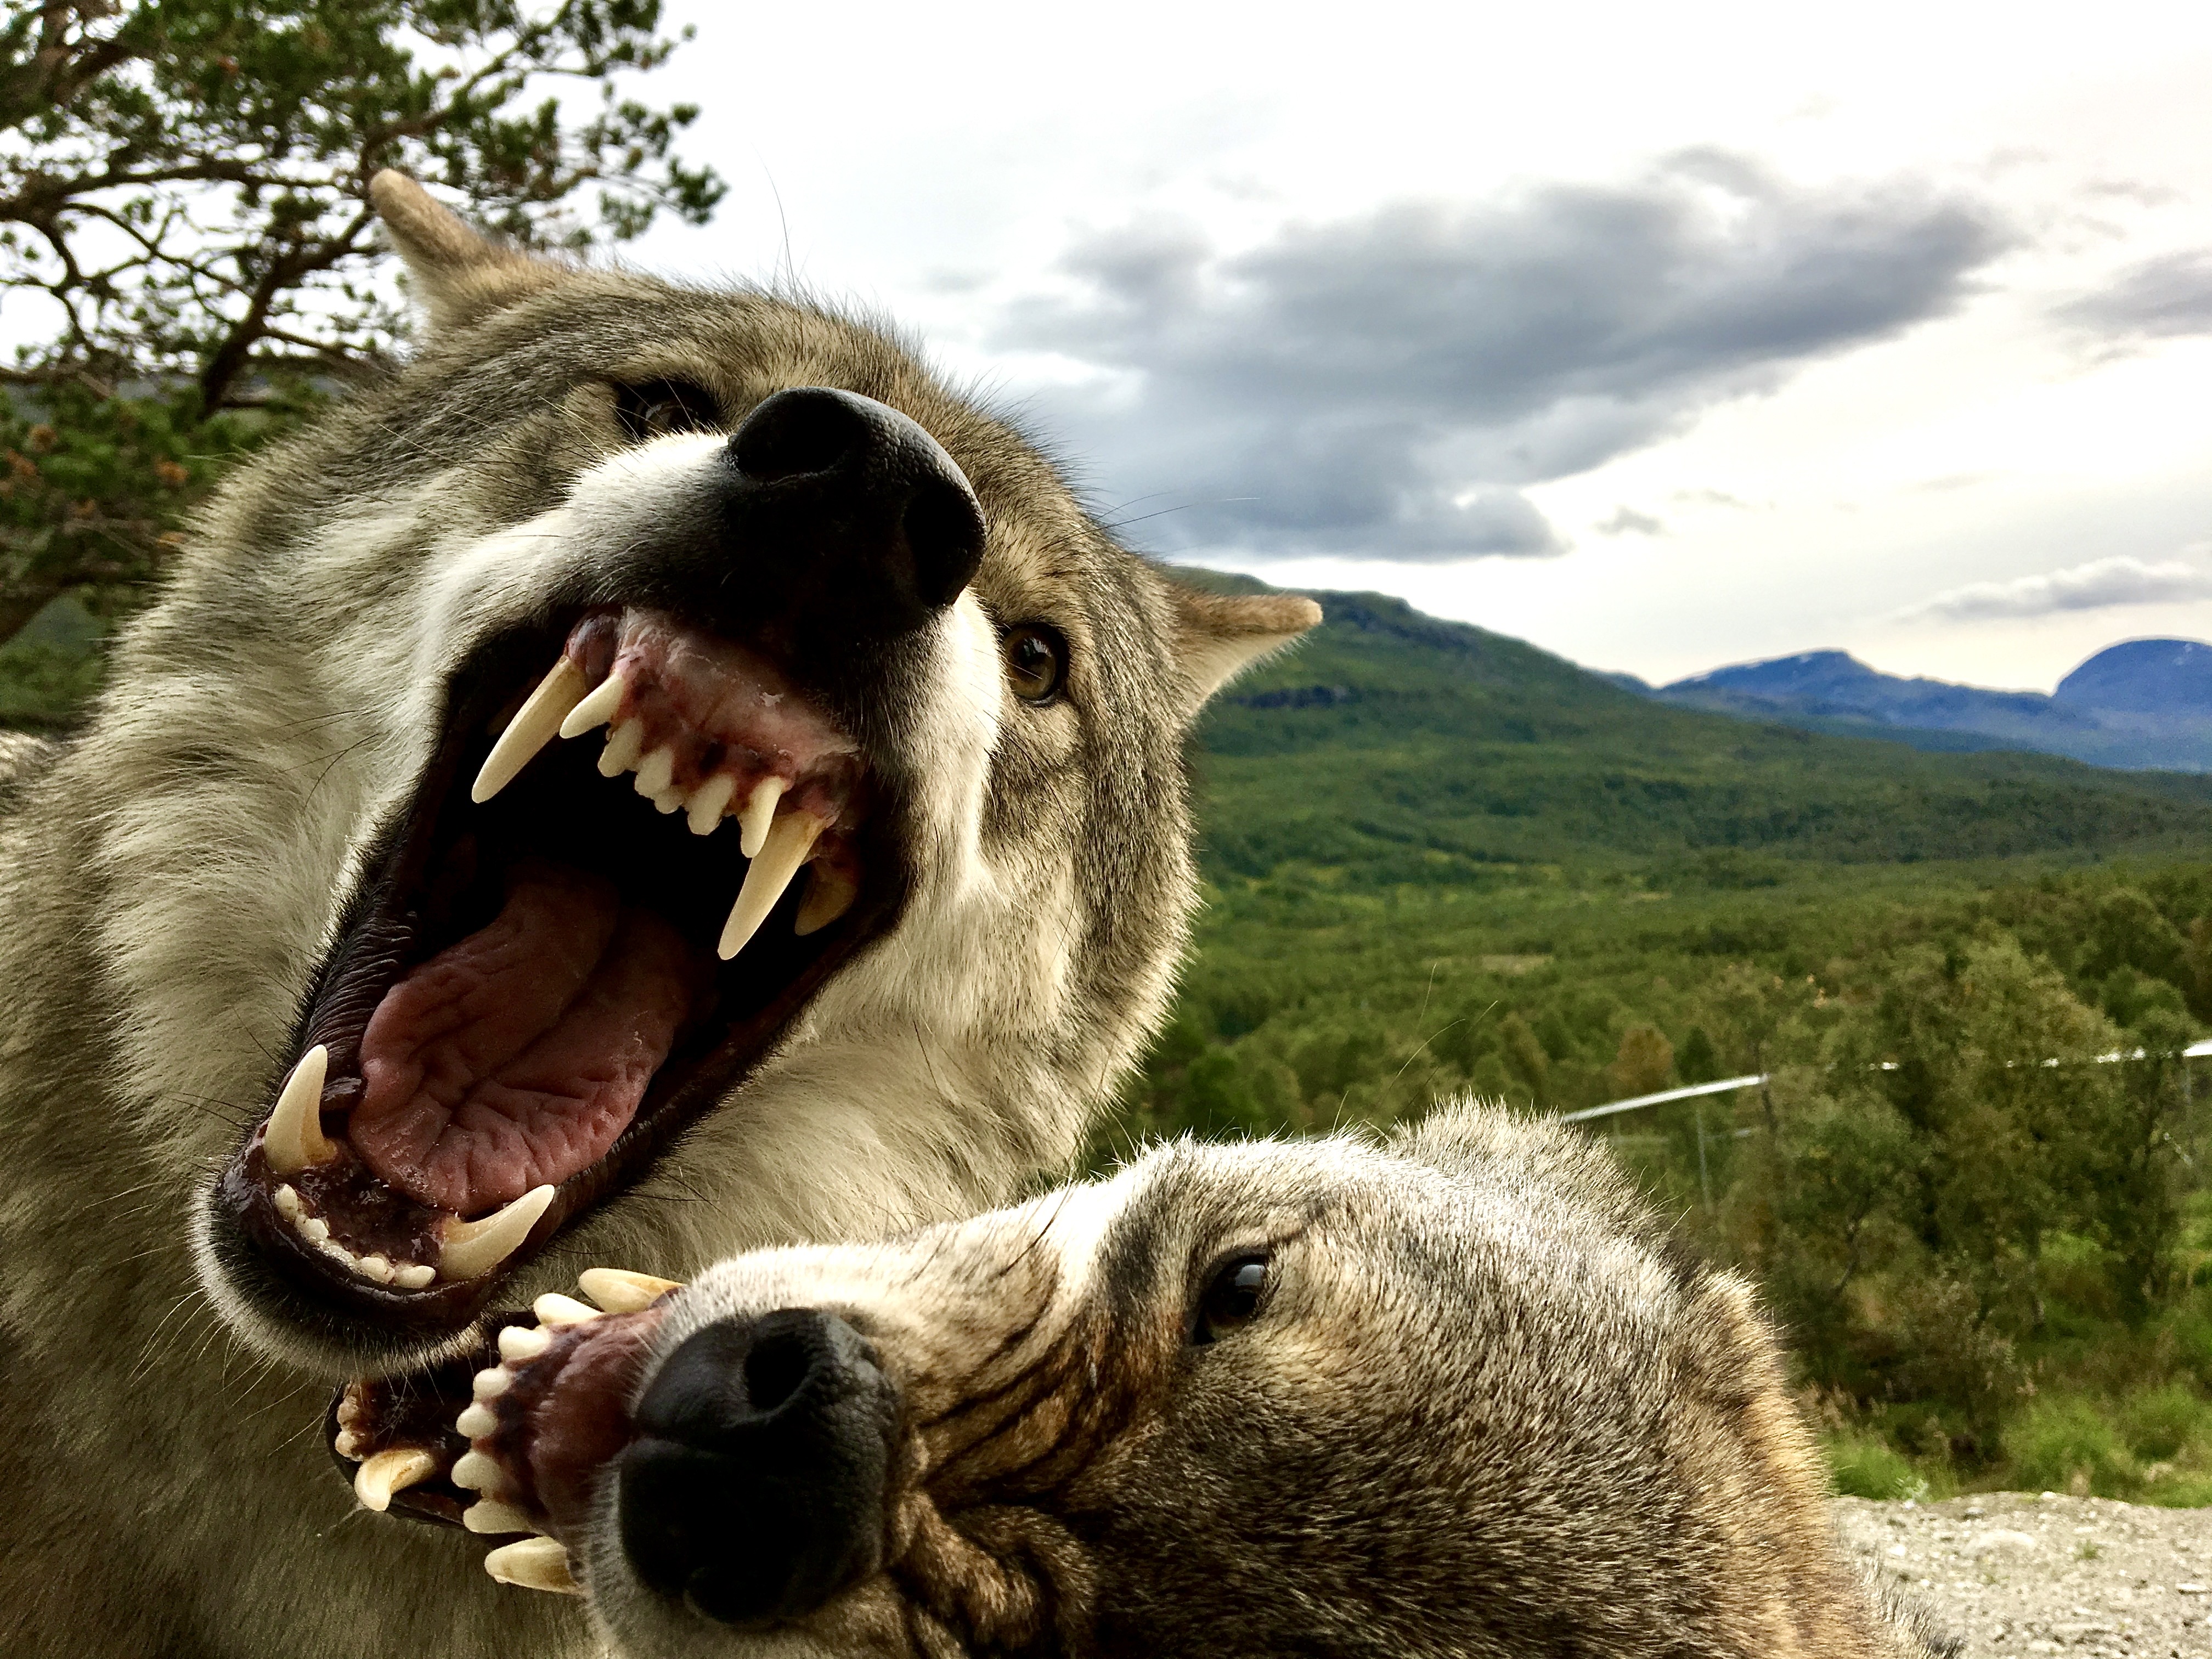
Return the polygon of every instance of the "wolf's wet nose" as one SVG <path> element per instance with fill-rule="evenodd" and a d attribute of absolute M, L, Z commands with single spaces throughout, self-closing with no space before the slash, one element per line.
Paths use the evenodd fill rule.
<path fill-rule="evenodd" d="M 733 468 L 732 526 L 744 543 L 766 556 L 784 553 L 783 573 L 803 588 L 825 584 L 819 595 L 848 615 L 855 603 L 879 611 L 891 632 L 913 628 L 957 598 L 973 576 L 984 550 L 985 520 L 969 483 L 949 454 L 918 423 L 880 402 L 855 393 L 824 387 L 801 387 L 777 392 L 759 404 L 730 437 L 726 453 Z"/>
<path fill-rule="evenodd" d="M 663 1363 L 635 1414 L 639 1437 L 617 1459 L 618 1516 L 623 1548 L 638 1577 L 651 1589 L 730 1625 L 755 1627 L 805 1615 L 877 1570 L 883 1554 L 887 1470 L 896 1401 L 863 1339 L 839 1317 L 815 1310 L 782 1310 L 755 1319 L 720 1322 L 690 1335 Z"/>

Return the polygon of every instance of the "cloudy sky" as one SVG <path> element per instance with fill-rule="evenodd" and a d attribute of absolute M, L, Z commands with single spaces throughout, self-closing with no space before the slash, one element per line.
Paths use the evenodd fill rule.
<path fill-rule="evenodd" d="M 2212 635 L 2212 6 L 1967 4 L 1301 7 L 1125 0 L 1109 9 L 956 3 L 773 8 L 672 0 L 699 35 L 653 82 L 706 106 L 686 153 L 714 162 L 733 187 L 712 227 L 655 228 L 632 257 L 670 270 L 787 276 L 900 319 L 945 368 L 1053 440 L 1133 546 L 1293 585 L 1379 588 L 1599 666 L 1665 680 L 1733 661 L 1837 645 L 1888 671 L 2044 690 L 2096 647 L 2142 635 Z"/>

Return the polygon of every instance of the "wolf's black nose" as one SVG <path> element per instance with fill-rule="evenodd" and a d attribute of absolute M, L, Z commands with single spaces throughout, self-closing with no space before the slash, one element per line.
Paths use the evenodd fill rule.
<path fill-rule="evenodd" d="M 726 448 L 732 471 L 727 498 L 728 528 L 744 562 L 752 601 L 768 597 L 762 582 L 787 586 L 790 599 L 852 624 L 866 617 L 874 631 L 906 632 L 953 600 L 969 582 L 983 554 L 983 514 L 964 474 L 936 441 L 913 420 L 873 398 L 826 387 L 803 387 L 776 392 L 757 405 L 732 434 Z"/>
<path fill-rule="evenodd" d="M 892 1390 L 860 1336 L 836 1316 L 812 1310 L 782 1310 L 753 1320 L 718 1322 L 690 1335 L 660 1366 L 635 1413 L 640 1437 L 617 1460 L 619 1528 L 625 1555 L 645 1585 L 726 1624 L 756 1627 L 806 1614 L 875 1571 L 881 1560 L 885 1522 L 885 1486 L 896 1411 Z"/>

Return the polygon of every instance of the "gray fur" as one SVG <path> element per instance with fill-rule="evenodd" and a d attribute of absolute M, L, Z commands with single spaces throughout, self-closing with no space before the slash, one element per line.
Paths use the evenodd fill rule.
<path fill-rule="evenodd" d="M 886 1243 L 768 1251 L 719 1266 L 675 1298 L 651 1346 L 659 1357 L 711 1322 L 793 1306 L 830 1310 L 860 1331 L 901 1392 L 904 1420 L 885 1569 L 807 1621 L 767 1636 L 738 1634 L 654 1596 L 632 1577 L 607 1512 L 569 1547 L 605 1632 L 631 1659 L 860 1659 L 860 1656 L 1392 1656 L 1395 1658 L 1938 1659 L 1947 1651 L 1907 1610 L 1880 1604 L 1848 1565 L 1831 1528 L 1821 1462 L 1787 1395 L 1780 1348 L 1747 1284 L 1685 1253 L 1599 1148 L 1580 1134 L 1474 1108 L 1447 1109 L 1384 1148 L 1356 1140 L 1161 1148 L 1109 1181 Z M 1268 1248 L 1272 1285 L 1257 1319 L 1205 1347 L 1189 1344 L 1193 1305 L 1218 1262 Z"/>
<path fill-rule="evenodd" d="M 610 379 L 680 374 L 716 392 L 732 421 L 777 388 L 816 384 L 864 392 L 921 422 L 967 471 L 992 527 L 983 568 L 940 630 L 936 673 L 880 714 L 921 778 L 912 832 L 920 884 L 898 928 L 823 988 L 781 1049 L 666 1157 L 647 1187 L 606 1205 L 522 1270 L 515 1294 L 566 1285 L 578 1265 L 611 1257 L 683 1276 L 738 1249 L 912 1225 L 994 1202 L 1062 1158 L 1160 1016 L 1192 900 L 1181 737 L 1212 683 L 1311 620 L 1297 602 L 1232 604 L 1187 594 L 1111 542 L 1028 442 L 949 390 L 893 337 L 811 305 L 537 263 L 490 248 L 389 174 L 376 191 L 440 327 L 390 378 L 234 477 L 207 508 L 167 589 L 118 641 L 111 684 L 82 737 L 66 746 L 0 743 L 0 1647 L 12 1654 L 362 1656 L 565 1654 L 588 1645 L 580 1613 L 503 1595 L 442 1538 L 353 1512 L 317 1432 L 342 1364 L 410 1364 L 426 1354 L 403 1343 L 315 1341 L 254 1311 L 192 1237 L 210 1174 L 262 1116 L 292 1061 L 303 992 L 330 945 L 366 848 L 425 762 L 444 677 L 488 633 L 530 612 L 550 582 L 613 580 L 645 518 L 670 506 L 714 441 L 679 436 L 632 449 L 614 423 Z M 1052 618 L 1076 651 L 1070 696 L 1048 709 L 1019 706 L 998 681 L 991 619 Z"/>

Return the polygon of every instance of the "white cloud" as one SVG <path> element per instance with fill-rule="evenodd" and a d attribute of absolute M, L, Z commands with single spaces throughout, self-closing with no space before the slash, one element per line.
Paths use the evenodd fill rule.
<path fill-rule="evenodd" d="M 2212 597 L 2212 574 L 2179 558 L 2151 564 L 2122 555 L 2011 580 L 1973 583 L 1950 589 L 1898 613 L 1899 620 L 1972 621 L 2031 617 Z"/>

